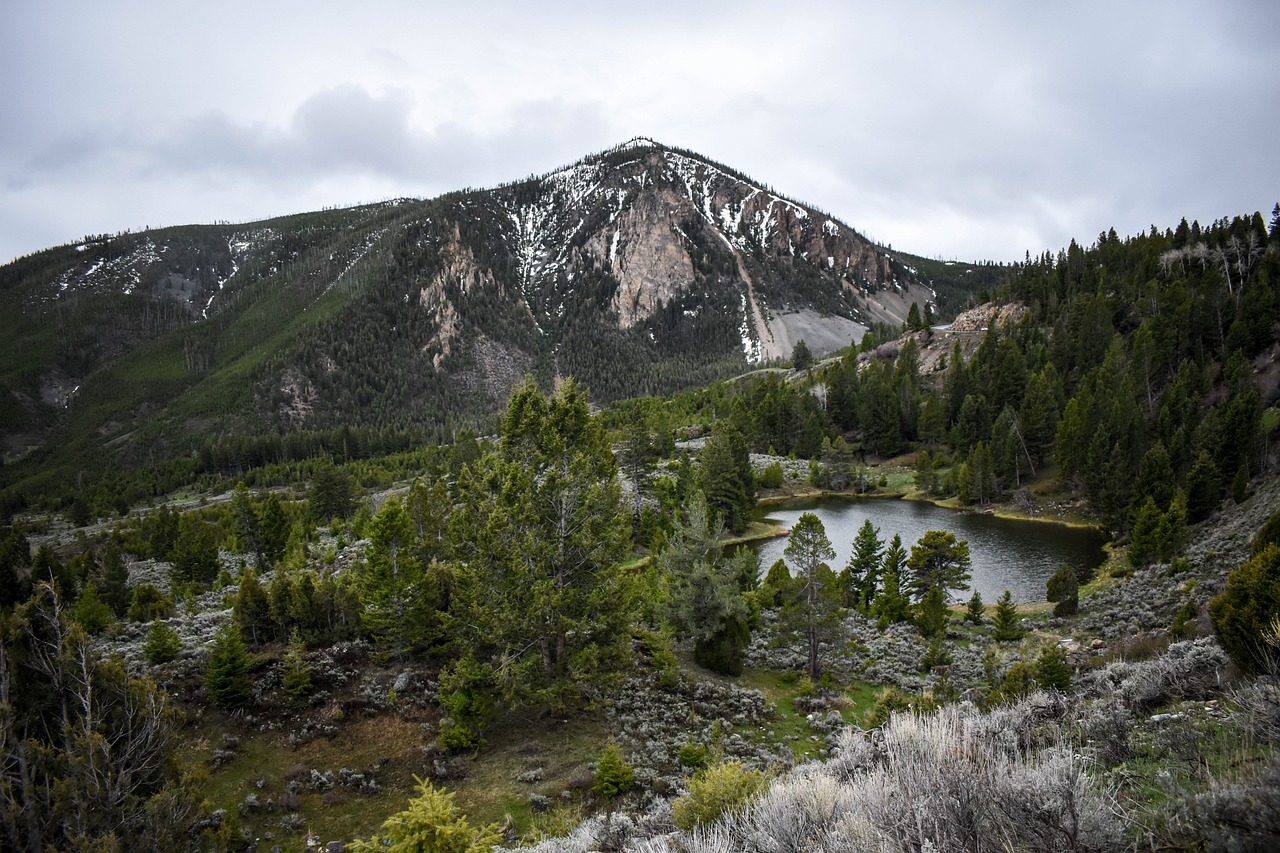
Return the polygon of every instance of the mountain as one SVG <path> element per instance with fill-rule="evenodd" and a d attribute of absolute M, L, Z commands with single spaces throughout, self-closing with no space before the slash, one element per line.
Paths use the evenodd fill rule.
<path fill-rule="evenodd" d="M 631 395 L 668 393 L 788 356 L 798 339 L 820 354 L 848 344 L 873 323 L 901 324 L 913 302 L 945 312 L 931 281 L 966 284 L 934 262 L 926 280 L 922 260 L 884 250 L 835 219 L 696 154 L 637 139 L 559 170 L 488 190 L 464 190 L 427 200 L 405 199 L 238 225 L 189 226 L 97 237 L 31 255 L 0 268 L 0 410 L 0 440 L 9 463 L 35 451 L 44 478 L 58 478 L 57 469 L 113 468 L 190 455 L 217 437 L 358 427 L 438 438 L 499 409 L 512 385 L 527 373 L 546 381 L 572 374 L 600 401 Z M 8 472 L 7 486 L 31 472 Z"/>

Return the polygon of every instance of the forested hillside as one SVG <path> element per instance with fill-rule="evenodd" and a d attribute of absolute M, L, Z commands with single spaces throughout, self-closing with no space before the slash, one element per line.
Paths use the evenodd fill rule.
<path fill-rule="evenodd" d="M 70 504 L 77 496 L 94 515 L 175 486 L 206 474 L 226 475 L 262 464 L 303 458 L 343 429 L 342 458 L 351 459 L 417 442 L 449 442 L 461 426 L 490 432 L 511 389 L 529 374 L 543 384 L 572 375 L 601 402 L 645 394 L 665 395 L 786 358 L 805 337 L 821 353 L 845 346 L 874 323 L 901 324 L 911 304 L 947 317 L 1000 268 L 976 263 L 960 269 L 885 252 L 842 223 L 699 155 L 640 139 L 553 172 L 488 190 L 463 190 L 428 200 L 402 200 L 239 225 L 192 226 L 96 237 L 20 259 L 0 269 L 0 447 L 6 463 L 0 475 L 4 506 L 43 499 Z"/>

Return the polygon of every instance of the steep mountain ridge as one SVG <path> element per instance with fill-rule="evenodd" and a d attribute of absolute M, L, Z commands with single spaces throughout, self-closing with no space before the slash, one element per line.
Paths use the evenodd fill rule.
<path fill-rule="evenodd" d="M 150 457 L 192 450 L 211 435 L 269 430 L 329 429 L 346 423 L 443 437 L 456 425 L 495 411 L 520 376 L 576 376 L 600 400 L 638 394 L 665 393 L 787 356 L 800 338 L 822 351 L 851 342 L 873 322 L 902 323 L 912 303 L 935 303 L 936 296 L 913 267 L 836 220 L 694 153 L 637 139 L 549 173 L 486 190 L 464 190 L 428 200 L 405 199 L 238 225 L 189 226 L 97 237 L 22 258 L 0 269 L 0 299 L 4 302 L 1 437 L 10 462 L 53 439 L 52 447 L 78 442 L 84 457 L 109 441 L 127 465 L 145 448 Z"/>

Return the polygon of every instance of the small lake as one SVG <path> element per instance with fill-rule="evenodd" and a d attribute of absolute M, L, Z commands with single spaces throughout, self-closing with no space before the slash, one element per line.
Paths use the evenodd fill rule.
<path fill-rule="evenodd" d="M 1044 601 L 1046 581 L 1064 561 L 1076 568 L 1095 568 L 1103 564 L 1105 537 L 1097 531 L 1049 523 L 998 518 L 989 514 L 948 509 L 926 502 L 888 498 L 823 498 L 794 500 L 765 508 L 759 516 L 792 529 L 802 513 L 811 512 L 819 517 L 837 555 L 829 564 L 837 573 L 848 563 L 857 529 L 869 518 L 886 544 L 898 533 L 907 552 L 929 530 L 946 530 L 969 543 L 972 564 L 970 586 L 981 594 L 983 601 L 991 605 L 1009 588 L 1015 602 Z M 755 544 L 761 558 L 762 574 L 783 554 L 788 538 L 783 536 Z M 963 601 L 971 592 L 956 596 Z"/>

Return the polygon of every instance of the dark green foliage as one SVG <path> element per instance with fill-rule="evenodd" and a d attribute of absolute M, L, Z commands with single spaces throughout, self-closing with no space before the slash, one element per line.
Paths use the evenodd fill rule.
<path fill-rule="evenodd" d="M 658 576 L 669 592 L 665 617 L 676 635 L 694 640 L 694 660 L 718 673 L 737 676 L 742 672 L 742 652 L 749 643 L 748 612 L 739 581 L 743 575 L 754 576 L 758 571 L 758 562 L 749 549 L 742 549 L 732 558 L 724 558 L 720 541 L 722 526 L 709 522 L 705 500 L 699 491 L 691 496 L 684 518 L 678 520 L 666 548 L 654 558 Z"/>
<path fill-rule="evenodd" d="M 209 586 L 215 580 L 219 568 L 217 539 L 213 527 L 196 514 L 189 513 L 182 516 L 177 540 L 172 548 L 170 556 L 172 562 L 171 576 L 175 584 L 194 584 L 202 588 Z"/>
<path fill-rule="evenodd" d="M 394 656 L 404 655 L 423 642 L 435 616 L 433 605 L 437 604 L 428 593 L 425 569 L 414 546 L 413 531 L 409 516 L 398 497 L 393 496 L 386 501 L 369 524 L 368 533 L 370 543 L 366 553 L 366 561 L 359 575 L 358 588 L 363 611 L 362 618 L 368 632 L 385 652 Z"/>
<path fill-rule="evenodd" d="M 1248 673 L 1266 673 L 1275 666 L 1277 655 L 1275 622 L 1280 611 L 1280 545 L 1269 544 L 1228 575 L 1225 589 L 1209 603 L 1209 614 L 1219 642 L 1241 669 Z"/>
<path fill-rule="evenodd" d="M 1250 479 L 1248 469 L 1243 462 L 1237 469 L 1232 484 L 1232 496 L 1235 503 L 1243 503 L 1247 496 Z"/>
<path fill-rule="evenodd" d="M 757 483 L 759 487 L 768 489 L 775 488 L 779 488 L 783 483 L 784 476 L 781 464 L 775 461 L 769 464 L 760 474 L 757 479 Z"/>
<path fill-rule="evenodd" d="M 1207 452 L 1202 450 L 1198 453 L 1187 477 L 1187 509 L 1188 521 L 1193 524 L 1204 520 L 1216 511 L 1223 495 L 1222 477 L 1219 468 Z"/>
<path fill-rule="evenodd" d="M 907 555 L 896 532 L 886 551 L 881 573 L 881 586 L 872 605 L 871 612 L 882 624 L 909 621 L 911 617 L 910 600 L 903 590 L 902 576 L 907 569 Z"/>
<path fill-rule="evenodd" d="M 1079 586 L 1075 571 L 1069 564 L 1062 563 L 1046 583 L 1046 600 L 1055 603 L 1054 616 L 1063 617 L 1073 615 L 1078 611 L 1079 598 L 1078 593 Z"/>
<path fill-rule="evenodd" d="M 928 532 L 912 547 L 907 566 L 910 572 L 910 589 L 916 601 L 923 601 L 932 588 L 942 591 L 944 603 L 952 591 L 968 590 L 970 554 L 967 541 L 958 539 L 950 532 L 933 530 Z"/>
<path fill-rule="evenodd" d="M 921 670 L 927 673 L 934 668 L 948 666 L 952 663 L 952 655 L 943 637 L 931 634 L 932 638 L 921 660 Z"/>
<path fill-rule="evenodd" d="M 441 704 L 450 714 L 441 727 L 438 743 L 445 752 L 455 752 L 476 747 L 482 743 L 481 737 L 493 716 L 493 699 L 489 685 L 493 675 L 470 654 L 444 668 L 441 673 L 439 693 Z"/>
<path fill-rule="evenodd" d="M 980 625 L 984 623 L 985 619 L 985 607 L 980 594 L 976 589 L 966 605 L 964 620 L 974 625 Z"/>
<path fill-rule="evenodd" d="M 804 370 L 808 368 L 813 364 L 814 358 L 813 354 L 807 344 L 803 339 L 799 339 L 793 347 L 791 357 L 792 367 L 798 370 Z"/>
<path fill-rule="evenodd" d="M 774 608 L 784 606 L 796 593 L 796 583 L 785 561 L 780 558 L 771 565 L 759 592 L 759 600 L 763 606 Z"/>
<path fill-rule="evenodd" d="M 250 694 L 250 682 L 249 677 L 253 662 L 241 639 L 240 632 L 233 625 L 227 624 L 217 635 L 211 647 L 202 680 L 214 704 L 225 711 L 242 707 L 248 702 Z"/>
<path fill-rule="evenodd" d="M 73 612 L 75 620 L 90 634 L 100 633 L 111 625 L 113 621 L 110 607 L 100 597 L 95 583 L 88 582 L 74 605 Z"/>
<path fill-rule="evenodd" d="M 114 540 L 109 540 L 103 554 L 102 578 L 100 591 L 103 599 L 111 609 L 112 614 L 118 618 L 125 618 L 130 602 L 130 594 L 128 586 L 129 573 L 120 550 Z"/>
<path fill-rule="evenodd" d="M 1280 545 L 1280 509 L 1271 514 L 1253 538 L 1251 545 L 1251 556 L 1255 556 L 1260 553 L 1269 545 Z"/>
<path fill-rule="evenodd" d="M 127 613 L 128 621 L 139 622 L 149 622 L 156 619 L 165 619 L 173 615 L 175 609 L 173 601 L 152 584 L 143 583 L 134 587 L 130 606 Z"/>
<path fill-rule="evenodd" d="M 458 565 L 451 600 L 457 647 L 477 660 L 496 681 L 497 694 L 513 705 L 548 703 L 559 709 L 568 709 L 622 673 L 630 654 L 629 629 L 638 595 L 635 575 L 620 566 L 630 549 L 631 515 L 623 500 L 615 459 L 598 418 L 589 413 L 585 391 L 566 380 L 552 397 L 544 397 L 530 381 L 513 391 L 503 423 L 500 449 L 485 456 L 458 484 L 460 498 L 449 529 Z"/>
<path fill-rule="evenodd" d="M 879 537 L 879 531 L 868 518 L 863 522 L 854 538 L 853 549 L 848 562 L 839 577 L 845 607 L 852 607 L 867 612 L 879 589 L 879 573 L 884 554 L 884 543 Z"/>
<path fill-rule="evenodd" d="M 998 641 L 1013 641 L 1020 640 L 1025 633 L 1020 624 L 1020 618 L 1011 597 L 1010 590 L 1006 590 L 997 602 L 993 622 L 994 629 L 993 636 Z"/>
<path fill-rule="evenodd" d="M 1051 645 L 1043 649 L 1037 659 L 1035 666 L 1035 680 L 1040 689 L 1066 691 L 1070 689 L 1072 674 L 1065 655 L 1062 649 L 1056 645 Z"/>
<path fill-rule="evenodd" d="M 346 519 L 352 514 L 354 501 L 354 486 L 347 471 L 334 465 L 331 460 L 325 458 L 316 466 L 308 496 L 312 518 L 324 523 L 332 519 Z"/>
<path fill-rule="evenodd" d="M 256 575 L 247 565 L 240 570 L 239 586 L 234 605 L 234 622 L 251 644 L 256 646 L 265 641 L 271 633 L 273 625 L 267 595 Z"/>
<path fill-rule="evenodd" d="M 806 672 L 815 682 L 821 675 L 819 656 L 820 645 L 837 631 L 840 600 L 838 581 L 826 562 L 835 555 L 822 523 L 816 515 L 807 512 L 802 514 L 790 532 L 784 553 L 788 566 L 792 569 L 797 585 L 796 595 L 783 611 L 784 621 L 801 631 L 806 641 L 808 652 Z"/>
<path fill-rule="evenodd" d="M 143 649 L 144 655 L 148 662 L 154 665 L 162 664 L 174 659 L 181 648 L 181 640 L 176 631 L 161 619 L 157 619 L 152 622 L 145 639 Z"/>
<path fill-rule="evenodd" d="M 750 522 L 755 503 L 755 484 L 746 443 L 738 430 L 727 422 L 718 422 L 700 455 L 700 486 L 706 497 L 709 509 L 723 519 L 728 529 L 736 533 L 744 531 Z"/>
<path fill-rule="evenodd" d="M 0 607 L 10 607 L 23 601 L 28 597 L 30 590 L 29 568 L 31 564 L 30 546 L 26 538 L 20 531 L 13 528 L 6 528 L 0 538 Z"/>
<path fill-rule="evenodd" d="M 922 636 L 935 639 L 945 634 L 947 622 L 949 618 L 944 594 L 938 586 L 931 586 L 917 604 L 915 618 L 916 624 Z"/>
<path fill-rule="evenodd" d="M 290 635 L 288 648 L 282 664 L 281 673 L 282 685 L 287 693 L 294 697 L 302 697 L 312 690 L 311 669 L 306 660 L 306 646 L 296 627 Z"/>

